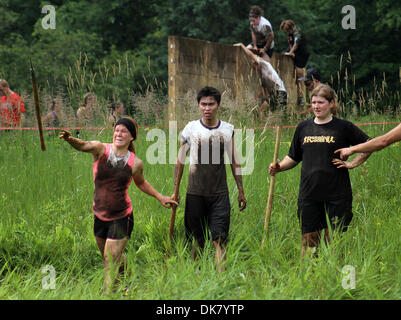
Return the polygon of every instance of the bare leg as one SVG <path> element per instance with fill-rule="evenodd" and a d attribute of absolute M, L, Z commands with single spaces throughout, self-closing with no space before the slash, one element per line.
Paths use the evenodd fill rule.
<path fill-rule="evenodd" d="M 106 242 L 106 239 L 97 237 L 94 238 L 96 238 L 96 242 L 100 252 L 102 256 L 103 259 L 104 257 L 104 250 Z"/>
<path fill-rule="evenodd" d="M 301 253 L 302 261 L 308 248 L 312 248 L 310 249 L 316 248 L 316 250 L 314 254 L 313 253 L 313 257 L 317 257 L 317 249 L 319 242 L 320 236 L 318 231 L 315 232 L 305 233 L 302 235 L 302 248 Z"/>
<path fill-rule="evenodd" d="M 197 239 L 192 245 L 191 255 L 193 260 L 197 260 L 196 259 L 198 256 L 199 252 L 202 252 L 204 247 L 205 247 L 205 240 L 201 239 Z"/>
<path fill-rule="evenodd" d="M 220 239 L 214 241 L 213 242 L 215 249 L 215 261 L 218 273 L 219 272 L 220 273 L 224 271 L 225 270 L 225 266 L 224 263 L 226 259 L 227 246 L 225 242 Z"/>
<path fill-rule="evenodd" d="M 110 273 L 110 265 L 111 263 L 118 268 L 118 275 L 121 271 L 120 264 L 122 259 L 124 263 L 125 258 L 122 253 L 128 241 L 128 237 L 121 239 L 107 239 L 105 244 L 104 251 L 104 255 L 105 277 L 105 293 L 109 290 L 111 280 Z"/>

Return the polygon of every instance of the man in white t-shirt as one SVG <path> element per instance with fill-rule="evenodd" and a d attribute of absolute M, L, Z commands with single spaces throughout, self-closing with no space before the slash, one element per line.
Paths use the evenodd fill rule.
<path fill-rule="evenodd" d="M 263 92 L 268 101 L 269 100 L 271 108 L 274 109 L 278 106 L 284 113 L 286 108 L 287 100 L 287 94 L 285 86 L 283 81 L 278 74 L 271 64 L 255 54 L 246 47 L 241 43 L 238 43 L 233 46 L 238 46 L 242 48 L 249 58 L 251 59 L 252 65 L 260 74 L 261 80 L 261 85 L 264 92 Z M 260 114 L 263 110 L 259 110 Z"/>
<path fill-rule="evenodd" d="M 193 236 L 200 250 L 204 247 L 206 236 L 205 232 L 210 231 L 215 250 L 216 265 L 219 272 L 224 270 L 224 262 L 226 258 L 227 242 L 230 220 L 230 203 L 225 164 L 225 154 L 227 153 L 229 161 L 238 190 L 238 201 L 240 212 L 247 206 L 242 183 L 241 166 L 237 161 L 234 144 L 234 127 L 230 124 L 217 118 L 217 112 L 220 105 L 221 95 L 219 91 L 212 87 L 204 87 L 197 95 L 198 106 L 202 116 L 201 119 L 189 122 L 182 131 L 179 154 L 176 163 L 174 177 L 174 188 L 173 199 L 179 200 L 179 189 L 188 150 L 190 154 L 188 187 L 187 187 L 184 218 L 187 237 Z M 196 258 L 196 246 L 194 248 L 192 257 Z"/>
<path fill-rule="evenodd" d="M 263 10 L 258 6 L 252 6 L 250 10 L 249 17 L 251 34 L 252 38 L 252 43 L 247 46 L 248 49 L 252 50 L 264 59 L 269 62 L 271 58 L 273 53 L 274 43 L 274 35 L 271 23 L 263 16 Z"/>

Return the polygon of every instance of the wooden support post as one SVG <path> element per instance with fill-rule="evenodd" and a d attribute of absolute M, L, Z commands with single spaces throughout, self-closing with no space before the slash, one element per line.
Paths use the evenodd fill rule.
<path fill-rule="evenodd" d="M 177 46 L 177 42 L 175 37 L 169 36 L 168 39 L 168 97 L 169 101 L 168 106 L 168 115 L 169 121 L 176 121 L 176 61 L 177 53 L 176 55 Z"/>

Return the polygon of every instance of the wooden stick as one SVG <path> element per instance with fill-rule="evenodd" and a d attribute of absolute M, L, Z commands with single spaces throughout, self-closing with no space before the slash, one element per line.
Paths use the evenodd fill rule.
<path fill-rule="evenodd" d="M 39 133 L 41 145 L 41 150 L 45 152 L 46 148 L 43 136 L 43 131 L 41 118 L 40 109 L 39 97 L 37 84 L 31 59 L 30 60 L 30 66 L 32 82 L 32 88 L 34 96 L 35 107 L 35 111 L 38 124 Z"/>
<path fill-rule="evenodd" d="M 266 209 L 266 213 L 264 227 L 265 235 L 267 235 L 269 230 L 270 220 L 272 208 L 273 198 L 274 192 L 275 176 L 270 177 L 270 185 L 269 189 L 268 200 Z M 278 126 L 277 129 L 276 139 L 275 146 L 273 161 L 273 163 L 276 163 L 277 161 L 279 149 L 281 132 L 281 126 Z M 262 248 L 264 244 L 262 239 Z"/>
<path fill-rule="evenodd" d="M 172 206 L 172 211 L 170 220 L 169 233 L 169 238 L 171 242 L 173 234 L 175 219 L 177 206 L 173 205 Z"/>
<path fill-rule="evenodd" d="M 166 251 L 164 257 L 164 267 L 166 267 L 166 263 L 167 259 L 169 256 L 173 233 L 175 220 L 177 206 L 173 205 L 172 207 L 172 211 L 170 221 L 169 231 L 168 233 L 169 237 L 167 241 L 167 246 Z"/>

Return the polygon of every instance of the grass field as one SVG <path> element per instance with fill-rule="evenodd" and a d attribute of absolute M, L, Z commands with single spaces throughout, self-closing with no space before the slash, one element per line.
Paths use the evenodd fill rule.
<path fill-rule="evenodd" d="M 300 166 L 277 176 L 269 236 L 262 250 L 263 227 L 268 189 L 267 167 L 273 158 L 275 131 L 269 128 L 262 135 L 262 130 L 255 130 L 255 162 L 253 174 L 243 177 L 248 206 L 241 214 L 236 203 L 237 192 L 232 174 L 228 174 L 232 211 L 229 247 L 226 272 L 219 274 L 215 271 L 212 247 L 209 243 L 202 258 L 194 262 L 185 243 L 183 220 L 183 204 L 178 208 L 172 249 L 165 265 L 163 261 L 166 248 L 170 211 L 160 206 L 156 200 L 140 192 L 133 184 L 130 188 L 130 195 L 133 202 L 135 224 L 133 233 L 125 252 L 128 260 L 128 273 L 122 278 L 118 290 L 110 296 L 103 295 L 103 262 L 93 236 L 93 216 L 91 209 L 93 198 L 92 160 L 90 155 L 75 151 L 66 143 L 46 134 L 47 151 L 41 152 L 37 131 L 0 132 L 0 299 L 258 299 L 401 299 L 401 199 L 401 147 L 399 143 L 373 154 L 364 165 L 350 172 L 354 196 L 354 218 L 348 231 L 342 236 L 335 235 L 331 245 L 321 245 L 319 258 L 300 260 L 300 245 L 301 235 L 296 213 Z M 147 131 L 141 129 L 136 148 L 138 157 L 145 161 L 145 178 L 162 193 L 169 195 L 173 192 L 173 164 L 151 165 L 146 162 L 146 149 L 152 142 L 145 141 Z M 355 289 L 343 289 L 343 267 L 348 265 L 355 269 Z M 287 154 L 294 128 L 283 129 L 279 159 Z M 111 131 L 90 131 L 82 132 L 85 139 L 111 141 Z M 396 125 L 360 127 L 372 137 L 382 134 Z M 45 289 L 50 273 L 45 270 L 44 266 L 52 266 L 55 277 L 54 289 Z M 181 198 L 185 195 L 188 167 L 186 166 L 181 189 Z M 353 122 L 366 122 L 365 118 Z"/>

